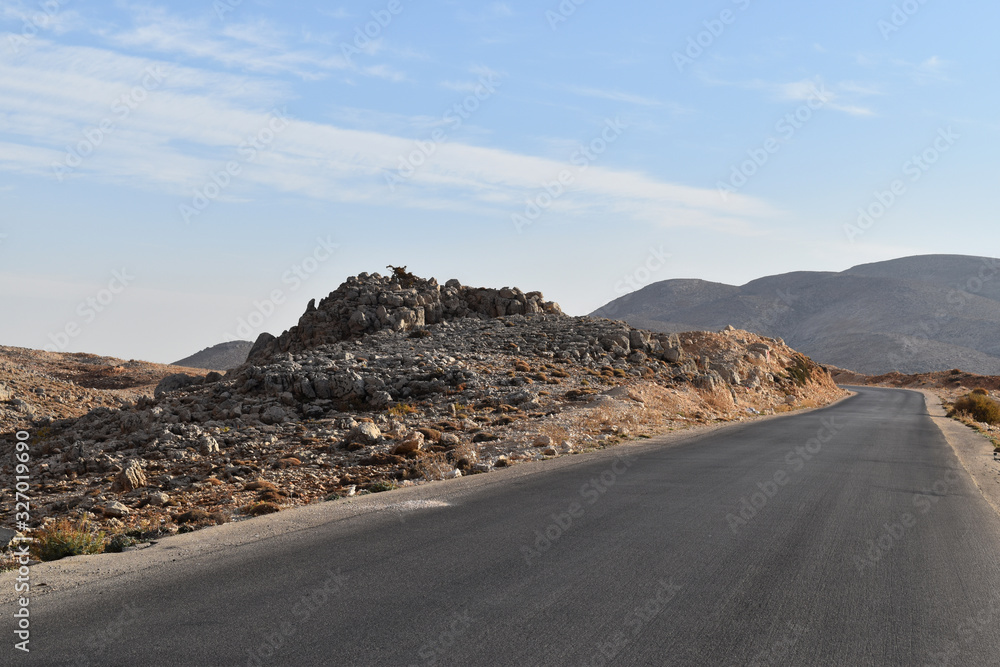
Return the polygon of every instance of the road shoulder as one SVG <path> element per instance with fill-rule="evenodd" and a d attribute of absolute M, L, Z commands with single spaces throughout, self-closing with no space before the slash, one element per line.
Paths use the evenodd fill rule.
<path fill-rule="evenodd" d="M 993 446 L 988 438 L 965 425 L 946 416 L 946 411 L 942 405 L 940 397 L 932 391 L 913 389 L 924 395 L 926 406 L 931 419 L 939 429 L 989 504 L 1000 514 L 1000 465 L 994 460 Z"/>

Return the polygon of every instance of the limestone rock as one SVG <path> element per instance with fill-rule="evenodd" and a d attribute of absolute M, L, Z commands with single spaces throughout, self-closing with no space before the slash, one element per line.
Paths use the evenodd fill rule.
<path fill-rule="evenodd" d="M 415 431 L 408 434 L 395 448 L 393 453 L 397 455 L 405 455 L 419 451 L 423 448 L 425 438 L 422 433 Z"/>
<path fill-rule="evenodd" d="M 147 482 L 145 473 L 138 461 L 132 459 L 127 462 L 120 473 L 115 478 L 111 487 L 112 492 L 119 493 L 126 493 L 142 487 L 146 486 Z"/>
<path fill-rule="evenodd" d="M 349 443 L 353 443 L 368 446 L 376 444 L 380 439 L 382 435 L 380 430 L 374 423 L 368 422 L 359 422 L 348 434 L 346 440 Z"/>
<path fill-rule="evenodd" d="M 105 516 L 115 518 L 120 518 L 128 515 L 131 511 L 127 506 L 120 502 L 115 500 L 111 500 L 103 504 L 99 509 Z"/>

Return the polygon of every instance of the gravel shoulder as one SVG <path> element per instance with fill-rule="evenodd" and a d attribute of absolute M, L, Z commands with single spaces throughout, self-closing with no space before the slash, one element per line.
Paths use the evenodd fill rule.
<path fill-rule="evenodd" d="M 935 391 L 915 389 L 924 395 L 928 413 L 951 446 L 962 465 L 966 469 L 989 504 L 1000 514 L 1000 463 L 994 459 L 992 443 L 986 436 L 957 421 L 946 416 L 941 397 Z"/>

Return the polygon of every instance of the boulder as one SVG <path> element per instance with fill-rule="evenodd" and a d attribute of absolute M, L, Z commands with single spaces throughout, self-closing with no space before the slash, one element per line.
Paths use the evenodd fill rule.
<path fill-rule="evenodd" d="M 120 502 L 115 500 L 104 503 L 99 509 L 106 517 L 116 518 L 120 518 L 128 515 L 131 511 L 127 506 Z"/>
<path fill-rule="evenodd" d="M 350 430 L 346 438 L 347 443 L 359 444 L 366 446 L 374 445 L 380 440 L 382 435 L 380 430 L 373 422 L 360 422 Z"/>
<path fill-rule="evenodd" d="M 280 406 L 275 405 L 267 408 L 265 411 L 261 413 L 260 420 L 265 424 L 270 425 L 284 423 L 288 418 L 286 411 Z"/>
<path fill-rule="evenodd" d="M 424 434 L 415 431 L 408 434 L 394 449 L 393 453 L 397 455 L 405 455 L 420 451 L 423 447 L 425 440 Z"/>
<path fill-rule="evenodd" d="M 145 473 L 142 467 L 138 461 L 134 459 L 130 459 L 126 463 L 121 472 L 116 475 L 111 487 L 111 491 L 117 493 L 126 493 L 142 487 L 146 486 L 147 482 Z"/>

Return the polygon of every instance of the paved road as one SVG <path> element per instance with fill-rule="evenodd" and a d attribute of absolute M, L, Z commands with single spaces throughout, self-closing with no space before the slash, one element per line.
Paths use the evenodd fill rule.
<path fill-rule="evenodd" d="M 861 388 L 859 395 L 828 409 L 723 431 L 668 448 L 641 447 L 631 459 L 599 457 L 476 492 L 455 505 L 406 513 L 384 512 L 331 523 L 298 538 L 292 551 L 276 540 L 232 551 L 200 569 L 110 588 L 82 599 L 55 593 L 34 603 L 33 655 L 8 664 L 179 665 L 267 664 L 291 665 L 1000 665 L 1000 521 L 974 488 L 914 392 Z"/>

